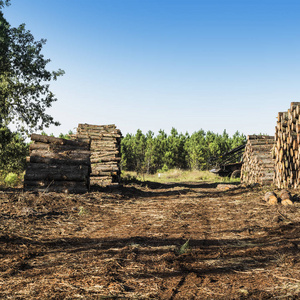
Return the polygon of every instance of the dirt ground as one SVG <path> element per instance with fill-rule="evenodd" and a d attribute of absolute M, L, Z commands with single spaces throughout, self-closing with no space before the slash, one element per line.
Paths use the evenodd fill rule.
<path fill-rule="evenodd" d="M 300 205 L 297 191 L 291 191 L 296 205 L 288 207 L 267 205 L 262 199 L 268 188 L 234 186 L 229 189 L 215 183 L 179 183 L 161 184 L 148 182 L 143 184 L 137 183 L 116 188 L 105 189 L 82 195 L 74 195 L 50 193 L 23 193 L 21 189 L 0 191 L 0 299 L 196 299 L 298 299 L 300 295 Z"/>

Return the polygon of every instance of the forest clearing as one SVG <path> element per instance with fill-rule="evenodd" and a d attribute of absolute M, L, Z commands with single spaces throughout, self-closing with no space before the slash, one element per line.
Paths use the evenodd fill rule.
<path fill-rule="evenodd" d="M 292 4 L 230 3 L 226 1 L 137 1 L 89 1 L 75 1 L 61 5 L 52 1 L 0 0 L 0 299 L 227 299 L 300 299 L 300 146 L 300 102 L 293 102 L 283 110 L 284 101 L 297 99 L 300 91 L 297 70 L 299 52 L 295 41 L 299 7 Z M 44 56 L 43 49 L 47 39 L 35 39 L 34 35 L 41 36 L 50 34 L 50 44 L 46 52 L 54 56 L 53 62 Z M 62 83 L 51 85 L 66 72 L 56 66 L 62 62 L 67 74 Z M 60 125 L 69 133 L 45 133 Z M 14 2 L 11 12 L 5 10 Z M 59 98 L 59 105 L 50 109 Z M 33 27 L 32 34 L 25 23 Z"/>
<path fill-rule="evenodd" d="M 266 191 L 273 191 L 271 187 L 243 187 L 239 183 L 197 182 L 141 182 L 137 181 L 112 188 L 104 188 L 80 195 L 49 193 L 33 193 L 15 189 L 4 190 L 0 192 L 1 209 L 0 258 L 0 299 L 279 299 L 297 299 L 300 294 L 300 233 L 299 229 L 300 219 L 298 193 L 292 192 L 294 206 L 270 205 L 263 201 Z"/>

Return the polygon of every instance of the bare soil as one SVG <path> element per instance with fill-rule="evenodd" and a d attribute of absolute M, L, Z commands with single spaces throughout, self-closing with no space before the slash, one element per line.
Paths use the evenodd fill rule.
<path fill-rule="evenodd" d="M 161 184 L 148 182 L 143 184 L 137 183 L 116 188 L 94 191 L 88 194 L 76 195 L 49 193 L 23 193 L 21 189 L 0 191 L 0 299 L 196 299 L 298 299 L 300 295 L 300 209 L 297 191 L 291 191 L 296 205 L 287 207 L 281 205 L 269 206 L 261 199 L 269 188 L 232 186 L 223 186 L 216 183 L 177 183 Z"/>

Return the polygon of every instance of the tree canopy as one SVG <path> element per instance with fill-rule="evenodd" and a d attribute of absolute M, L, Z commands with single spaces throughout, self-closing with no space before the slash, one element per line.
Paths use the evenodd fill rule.
<path fill-rule="evenodd" d="M 19 132 L 29 133 L 34 130 L 40 130 L 52 124 L 59 125 L 59 123 L 54 121 L 53 117 L 46 113 L 47 108 L 51 107 L 53 102 L 57 100 L 49 88 L 49 82 L 56 79 L 59 76 L 65 73 L 62 70 L 52 71 L 47 70 L 47 65 L 51 59 L 45 59 L 42 53 L 42 48 L 47 40 L 43 39 L 36 41 L 30 31 L 25 28 L 25 24 L 22 24 L 16 28 L 10 26 L 10 25 L 4 17 L 0 10 L 0 107 L 0 127 L 6 127 L 11 124 L 15 124 Z M 0 0 L 0 9 L 11 2 L 8 0 Z"/>
<path fill-rule="evenodd" d="M 136 171 L 142 173 L 154 173 L 158 171 L 165 171 L 172 168 L 189 169 L 197 169 L 202 170 L 211 167 L 211 158 L 218 157 L 222 154 L 245 143 L 246 139 L 245 135 L 239 133 L 238 131 L 231 137 L 227 134 L 226 130 L 221 134 L 216 134 L 210 131 L 206 132 L 202 129 L 192 134 L 192 135 L 180 133 L 173 127 L 169 135 L 162 130 L 155 136 L 153 132 L 149 131 L 144 135 L 141 130 L 137 130 L 136 134 L 128 134 L 123 138 L 121 143 L 122 163 L 123 170 Z"/>
<path fill-rule="evenodd" d="M 36 41 L 30 31 L 25 29 L 25 24 L 22 24 L 16 28 L 12 27 L 3 15 L 2 9 L 10 4 L 10 0 L 0 0 L 0 175 L 11 171 L 18 172 L 22 171 L 25 167 L 28 147 L 22 134 L 27 134 L 35 130 L 40 130 L 52 124 L 57 125 L 60 123 L 54 121 L 53 117 L 46 113 L 47 108 L 51 107 L 52 103 L 57 100 L 49 88 L 49 82 L 56 79 L 64 73 L 62 70 L 54 71 L 47 70 L 47 65 L 51 60 L 45 59 L 42 53 L 42 48 L 47 40 Z M 12 123 L 18 132 L 13 132 L 10 130 Z"/>
<path fill-rule="evenodd" d="M 2 7 L 10 5 L 10 0 L 3 0 L 5 1 L 1 0 L 0 1 L 0 8 L 4 8 Z"/>

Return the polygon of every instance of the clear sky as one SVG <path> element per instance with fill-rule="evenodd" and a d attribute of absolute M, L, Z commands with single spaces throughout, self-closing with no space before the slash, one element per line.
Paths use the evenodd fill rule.
<path fill-rule="evenodd" d="M 50 60 L 49 69 L 54 70 L 61 68 L 67 73 L 50 85 L 58 100 L 48 112 L 61 122 L 61 127 L 51 127 L 46 133 L 66 133 L 76 127 L 78 123 L 103 124 L 115 124 L 124 133 L 135 133 L 138 128 L 144 132 L 151 130 L 156 133 L 163 128 L 168 134 L 173 126 L 180 132 L 193 132 L 201 129 L 222 133 L 225 128 L 230 135 L 237 130 L 245 134 L 262 133 L 274 135 L 277 113 L 288 109 L 291 102 L 300 101 L 300 0 L 50 0 L 11 0 L 11 6 L 4 9 L 4 16 L 13 27 L 25 23 L 36 39 L 47 38 L 43 53 Z"/>

